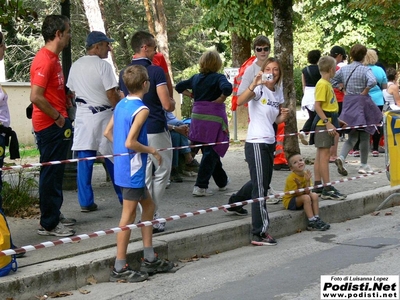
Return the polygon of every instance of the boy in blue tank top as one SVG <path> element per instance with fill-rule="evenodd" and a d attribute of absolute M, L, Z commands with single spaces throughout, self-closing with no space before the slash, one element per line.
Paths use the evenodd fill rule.
<path fill-rule="evenodd" d="M 139 65 L 134 65 L 126 68 L 123 77 L 124 82 L 129 91 L 128 95 L 117 104 L 113 117 L 105 130 L 104 134 L 113 144 L 113 154 L 130 154 L 114 157 L 115 169 L 115 184 L 121 187 L 123 198 L 123 207 L 119 227 L 134 223 L 136 216 L 136 209 L 140 201 L 142 208 L 141 221 L 152 221 L 155 205 L 145 184 L 147 156 L 151 153 L 161 165 L 162 160 L 158 151 L 154 148 L 148 146 L 146 125 L 146 121 L 149 114 L 149 109 L 142 101 L 144 95 L 149 89 L 150 83 L 146 68 Z M 141 264 L 140 271 L 133 271 L 126 262 L 127 251 L 131 230 L 120 231 L 117 235 L 117 254 L 115 264 L 110 276 L 110 281 L 139 282 L 146 280 L 148 276 L 158 272 L 167 272 L 173 268 L 173 263 L 165 260 L 159 259 L 155 253 L 152 244 L 152 226 L 146 226 L 141 228 L 144 251 L 144 258 Z"/>

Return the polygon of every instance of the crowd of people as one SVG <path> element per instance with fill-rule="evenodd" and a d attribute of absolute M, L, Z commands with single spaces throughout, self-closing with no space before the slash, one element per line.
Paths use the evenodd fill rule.
<path fill-rule="evenodd" d="M 113 41 L 102 32 L 93 31 L 86 37 L 86 55 L 73 63 L 66 84 L 58 55 L 70 44 L 71 32 L 69 19 L 60 15 L 50 15 L 45 18 L 41 29 L 45 44 L 36 55 L 31 66 L 31 92 L 30 99 L 33 104 L 32 122 L 40 155 L 40 162 L 66 160 L 69 142 L 73 138 L 72 149 L 79 159 L 77 176 L 78 199 L 82 212 L 89 213 L 97 210 L 91 183 L 94 161 L 84 159 L 100 154 L 129 153 L 106 160 L 107 168 L 122 209 L 119 227 L 135 223 L 136 209 L 140 210 L 140 221 L 156 220 L 160 217 L 159 206 L 170 181 L 181 182 L 179 160 L 181 155 L 185 166 L 197 168 L 197 176 L 192 195 L 199 198 L 213 194 L 208 188 L 211 176 L 220 191 L 226 191 L 230 180 L 221 162 L 229 147 L 229 133 L 225 102 L 232 93 L 232 85 L 220 71 L 222 66 L 221 56 L 215 51 L 205 51 L 199 61 L 199 73 L 178 83 L 175 87 L 176 91 L 193 99 L 190 127 L 176 118 L 171 79 L 163 57 L 157 51 L 157 44 L 153 35 L 144 31 L 135 32 L 131 39 L 131 47 L 134 53 L 131 63 L 121 71 L 117 80 L 111 65 L 102 59 L 107 57 Z M 378 58 L 375 50 L 356 43 L 349 51 L 350 64 L 343 64 L 347 57 L 345 50 L 338 46 L 332 48 L 329 56 L 321 56 L 321 50 L 313 50 L 308 53 L 309 65 L 302 70 L 303 92 L 302 108 L 306 110 L 309 117 L 299 135 L 302 144 L 315 144 L 314 184 L 317 188 L 310 190 L 313 176 L 299 153 L 292 153 L 286 160 L 291 171 L 286 180 L 285 191 L 297 190 L 295 194 L 286 194 L 283 198 L 283 206 L 290 210 L 304 209 L 308 222 L 307 230 L 327 230 L 331 226 L 320 219 L 318 199 L 344 200 L 346 196 L 329 184 L 329 163 L 334 161 L 340 175 L 347 176 L 345 158 L 359 141 L 361 162 L 358 172 L 364 174 L 373 172 L 368 163 L 371 138 L 373 155 L 377 155 L 382 130 L 371 126 L 346 132 L 348 137 L 338 155 L 338 140 L 345 137 L 339 127 L 381 123 L 383 110 L 400 108 L 400 101 L 397 72 L 389 67 L 386 72 L 377 65 Z M 282 65 L 277 58 L 270 57 L 271 43 L 267 37 L 260 35 L 255 38 L 252 48 L 256 57 L 246 67 L 237 90 L 237 105 L 248 105 L 249 123 L 244 149 L 249 175 L 242 188 L 228 199 L 230 204 L 249 199 L 266 198 L 270 195 L 276 149 L 278 124 L 284 125 L 290 110 L 284 106 Z M 61 212 L 63 200 L 62 183 L 65 164 L 41 166 L 39 179 L 40 221 L 39 235 L 63 237 L 74 235 L 75 219 L 65 217 Z M 171 262 L 158 258 L 152 246 L 152 233 L 165 231 L 165 222 L 155 221 L 152 226 L 141 227 L 144 256 L 139 272 L 131 269 L 126 259 L 130 230 L 117 233 L 117 256 L 109 280 L 133 282 L 146 280 L 149 274 L 169 271 L 174 267 Z M 277 241 L 268 233 L 270 223 L 266 201 L 254 201 L 251 206 L 252 234 L 251 243 L 257 246 L 276 245 Z M 65 86 L 73 93 L 77 108 L 73 126 L 67 110 L 72 106 L 71 97 L 66 97 Z M 189 143 L 202 144 L 200 163 L 195 159 Z M 233 206 L 226 211 L 242 216 L 249 214 L 243 206 Z M 1 108 L 1 126 L 9 127 L 9 114 Z M 7 101 L 0 86 L 0 101 Z M 4 149 L 4 135 L 0 134 L 0 146 Z M 174 147 L 185 147 L 178 150 L 157 151 Z M 310 131 L 315 131 L 307 141 L 307 136 Z M 0 38 L 0 49 L 5 46 Z M 5 151 L 0 159 L 2 165 Z"/>

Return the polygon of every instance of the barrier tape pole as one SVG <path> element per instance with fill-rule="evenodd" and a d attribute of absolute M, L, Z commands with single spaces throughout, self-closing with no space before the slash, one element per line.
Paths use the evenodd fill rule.
<path fill-rule="evenodd" d="M 272 198 L 280 197 L 287 194 L 290 195 L 300 192 L 310 191 L 316 188 L 342 183 L 383 173 L 385 171 L 377 171 L 369 174 L 363 174 L 359 176 L 344 178 L 340 180 L 333 181 L 325 184 L 321 184 L 306 188 L 299 189 L 258 198 L 223 205 L 181 214 L 182 215 L 173 215 L 166 218 L 160 218 L 150 221 L 146 221 L 135 224 L 131 224 L 95 232 L 88 234 L 84 234 L 60 239 L 53 241 L 48 241 L 34 245 L 29 245 L 14 249 L 9 249 L 0 251 L 0 256 L 8 256 L 51 247 L 85 240 L 111 234 L 114 234 L 122 231 L 135 229 L 156 224 L 182 219 L 216 211 L 245 205 L 266 200 Z"/>

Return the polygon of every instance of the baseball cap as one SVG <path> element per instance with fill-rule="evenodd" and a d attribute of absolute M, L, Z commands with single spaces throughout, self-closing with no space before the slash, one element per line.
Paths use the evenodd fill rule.
<path fill-rule="evenodd" d="M 346 53 L 344 49 L 345 48 L 343 48 L 339 46 L 334 46 L 330 51 L 330 55 L 335 58 L 336 56 L 340 54 L 342 55 L 344 60 L 347 58 Z"/>
<path fill-rule="evenodd" d="M 108 42 L 114 42 L 114 40 L 107 37 L 103 32 L 97 31 L 91 31 L 87 37 L 86 42 L 86 48 L 92 47 L 91 46 L 94 44 L 105 41 Z"/>

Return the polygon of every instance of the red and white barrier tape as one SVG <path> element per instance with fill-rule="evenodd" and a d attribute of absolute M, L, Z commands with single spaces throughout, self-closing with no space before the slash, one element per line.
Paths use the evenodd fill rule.
<path fill-rule="evenodd" d="M 41 163 L 37 163 L 20 165 L 3 167 L 0 169 L 4 171 L 11 170 L 20 170 L 25 168 L 29 168 L 47 166 L 63 164 L 73 163 L 81 161 L 90 160 L 95 160 L 101 158 L 110 158 L 120 156 L 125 156 L 131 153 L 124 153 L 120 154 L 114 154 L 97 156 L 75 159 L 68 159 L 57 161 L 53 161 Z M 221 142 L 217 142 L 193 145 L 174 147 L 156 149 L 159 151 L 178 150 L 188 148 L 193 148 L 205 146 L 211 146 L 224 144 L 231 143 L 228 141 Z M 371 126 L 380 126 L 380 124 L 374 124 L 370 125 L 364 125 L 341 128 L 336 129 L 337 131 L 341 130 L 365 128 Z M 301 134 L 297 132 L 295 133 L 291 133 L 279 135 L 275 137 L 294 136 Z M 317 133 L 328 131 L 333 131 L 331 130 L 320 130 L 316 131 L 303 132 L 308 134 L 311 133 Z M 258 138 L 254 138 L 253 140 L 260 139 Z M 264 138 L 269 138 L 267 137 L 261 137 Z"/>
<path fill-rule="evenodd" d="M 49 241 L 34 245 L 29 245 L 14 249 L 9 249 L 0 251 L 0 257 L 18 254 L 41 249 L 84 240 L 116 233 L 127 230 L 137 229 L 146 226 L 151 226 L 155 224 L 167 222 L 182 219 L 229 208 L 235 207 L 262 201 L 268 199 L 282 196 L 286 194 L 294 194 L 298 192 L 302 192 L 325 186 L 328 186 L 367 177 L 385 172 L 386 171 L 378 171 L 371 173 L 353 177 L 344 178 L 340 180 L 333 181 L 326 184 L 322 184 L 306 188 L 284 192 L 259 198 L 246 200 L 241 202 L 236 202 L 231 204 L 227 204 L 216 207 L 211 207 L 209 208 L 186 213 L 179 215 L 175 215 L 165 218 L 159 218 L 155 220 L 138 223 L 94 232 L 89 234 L 84 234 L 60 239 L 53 241 Z"/>

